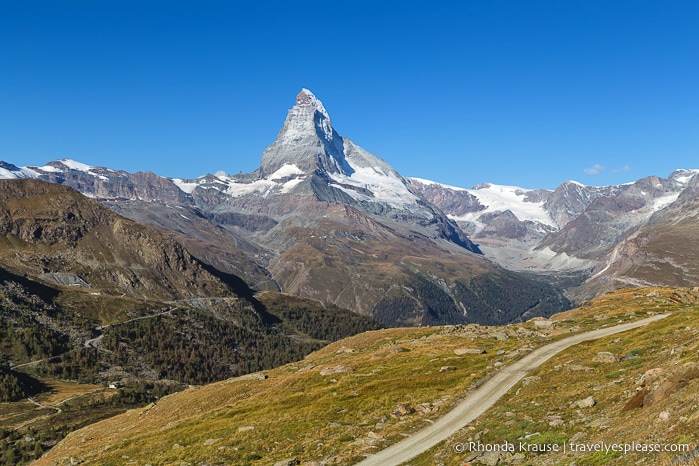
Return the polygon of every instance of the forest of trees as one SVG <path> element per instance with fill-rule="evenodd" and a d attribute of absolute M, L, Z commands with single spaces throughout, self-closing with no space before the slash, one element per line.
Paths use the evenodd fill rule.
<path fill-rule="evenodd" d="M 570 308 L 571 304 L 555 292 L 553 286 L 534 277 L 529 278 L 518 276 L 516 284 L 507 285 L 515 279 L 505 273 L 496 279 L 491 276 L 475 277 L 467 284 L 457 280 L 448 291 L 418 274 L 414 278 L 411 291 L 406 290 L 405 294 L 382 298 L 375 306 L 371 315 L 390 326 L 425 325 L 439 325 L 465 323 L 478 323 L 484 325 L 498 325 L 542 315 L 547 316 L 553 312 Z"/>
<path fill-rule="evenodd" d="M 323 309 L 321 305 L 304 300 L 286 302 L 286 298 L 280 297 L 264 304 L 279 318 L 279 322 L 271 326 L 260 325 L 254 328 L 240 326 L 237 322 L 215 317 L 205 311 L 194 309 L 180 310 L 164 315 L 113 326 L 105 330 L 103 344 L 111 353 L 110 363 L 126 367 L 133 367 L 138 358 L 157 372 L 160 378 L 174 380 L 190 384 L 203 384 L 270 368 L 301 359 L 309 353 L 322 347 L 328 342 L 364 331 L 380 328 L 380 324 L 372 319 L 332 306 L 331 310 Z"/>
<path fill-rule="evenodd" d="M 109 324 L 97 330 L 99 323 L 89 316 L 97 315 L 93 308 L 83 316 L 78 308 L 64 307 L 54 290 L 0 270 L 0 403 L 21 402 L 33 407 L 50 388 L 53 380 L 100 384 L 121 380 L 120 388 L 73 399 L 60 405 L 60 410 L 25 427 L 14 429 L 9 424 L 0 429 L 0 464 L 24 464 L 32 461 L 73 430 L 132 408 L 144 405 L 191 384 L 203 384 L 274 367 L 300 359 L 329 342 L 364 331 L 383 327 L 376 320 L 328 304 L 277 293 L 266 293 L 257 298 L 251 293 L 240 298 L 199 298 L 171 308 L 159 302 L 153 309 L 125 309 L 125 315 L 136 314 L 136 318 Z M 97 344 L 85 344 L 102 333 L 102 337 Z"/>

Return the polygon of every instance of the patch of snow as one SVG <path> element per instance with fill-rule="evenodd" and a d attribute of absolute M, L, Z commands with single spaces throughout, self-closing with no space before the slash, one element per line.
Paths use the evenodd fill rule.
<path fill-rule="evenodd" d="M 291 180 L 290 180 L 283 184 L 281 191 L 281 192 L 285 194 L 291 192 L 291 190 L 303 181 L 304 181 L 304 178 L 296 178 Z"/>
<path fill-rule="evenodd" d="M 199 183 L 195 181 L 186 180 L 175 178 L 170 179 L 179 189 L 188 194 L 191 194 L 196 187 L 199 186 Z"/>
<path fill-rule="evenodd" d="M 348 161 L 354 172 L 349 176 L 341 174 L 330 174 L 331 179 L 336 182 L 333 186 L 342 190 L 356 200 L 384 203 L 397 208 L 411 210 L 417 203 L 418 197 L 413 194 L 402 181 L 391 172 L 380 167 L 363 167 L 354 165 Z M 354 187 L 371 192 L 371 197 L 350 187 Z"/>
<path fill-rule="evenodd" d="M 59 161 L 68 168 L 89 173 L 94 167 L 71 159 L 67 158 Z"/>
<path fill-rule="evenodd" d="M 285 164 L 272 174 L 265 178 L 271 180 L 276 180 L 297 175 L 302 175 L 305 173 L 299 168 L 293 164 Z"/>
<path fill-rule="evenodd" d="M 26 167 L 18 167 L 18 170 L 8 170 L 0 167 L 0 179 L 8 179 L 31 178 L 36 178 L 40 175 L 35 171 Z"/>
<path fill-rule="evenodd" d="M 678 192 L 654 199 L 651 207 L 653 212 L 657 212 L 657 211 L 661 210 L 674 202 L 679 198 L 680 193 Z"/>
<path fill-rule="evenodd" d="M 63 172 L 63 171 L 55 167 L 48 165 L 44 165 L 46 166 L 36 167 L 37 169 L 43 172 L 50 173 L 58 173 Z"/>
<path fill-rule="evenodd" d="M 424 185 L 429 185 L 433 186 L 434 185 L 439 186 L 446 189 L 456 191 L 469 191 L 465 188 L 463 188 L 449 185 L 433 181 L 420 178 L 412 177 L 411 176 L 410 180 L 413 180 Z"/>
<path fill-rule="evenodd" d="M 279 183 L 266 179 L 260 179 L 262 180 L 257 180 L 251 183 L 243 183 L 229 182 L 225 193 L 233 197 L 239 197 L 255 193 L 258 193 L 263 196 L 268 195 L 274 188 L 279 186 Z"/>
<path fill-rule="evenodd" d="M 544 207 L 545 202 L 529 202 L 525 201 L 526 195 L 530 190 L 514 186 L 507 186 L 490 184 L 486 184 L 476 189 L 468 189 L 466 191 L 477 198 L 480 204 L 486 207 L 486 210 L 474 213 L 469 213 L 463 216 L 453 218 L 454 220 L 475 222 L 479 216 L 485 213 L 503 212 L 509 210 L 521 221 L 531 221 L 557 228 L 559 227 Z"/>

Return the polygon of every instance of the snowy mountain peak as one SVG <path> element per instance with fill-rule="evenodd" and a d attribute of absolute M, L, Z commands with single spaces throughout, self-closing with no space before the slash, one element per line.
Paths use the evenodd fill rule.
<path fill-rule="evenodd" d="M 296 97 L 296 106 L 299 107 L 310 108 L 314 111 L 318 112 L 324 117 L 328 120 L 330 120 L 329 114 L 325 108 L 320 100 L 309 90 L 303 87 Z"/>
<path fill-rule="evenodd" d="M 332 141 L 335 135 L 332 127 L 332 123 L 329 115 L 322 102 L 309 90 L 304 88 L 297 94 L 295 104 L 289 112 L 283 128 L 278 137 L 282 137 L 295 141 L 304 136 L 314 135 L 329 142 Z"/>
<path fill-rule="evenodd" d="M 333 128 L 329 115 L 322 103 L 309 89 L 302 89 L 296 96 L 295 105 L 289 110 L 285 121 L 275 140 L 263 153 L 260 171 L 261 178 L 267 177 L 286 164 L 293 164 L 308 174 L 320 169 L 329 173 L 351 174 L 351 170 L 344 159 L 344 147 L 343 140 Z"/>

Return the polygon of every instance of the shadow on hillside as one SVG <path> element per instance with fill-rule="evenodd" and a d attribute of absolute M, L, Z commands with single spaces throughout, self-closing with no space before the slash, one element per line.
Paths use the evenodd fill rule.
<path fill-rule="evenodd" d="M 241 298 L 250 302 L 264 324 L 267 326 L 282 324 L 282 320 L 276 316 L 268 312 L 266 306 L 255 298 L 253 290 L 238 276 L 220 270 L 208 264 L 202 262 L 201 264 L 204 269 L 227 285 L 233 292 Z"/>
<path fill-rule="evenodd" d="M 32 294 L 39 296 L 44 301 L 48 303 L 52 302 L 60 293 L 60 291 L 54 288 L 42 284 L 29 278 L 18 275 L 8 271 L 0 266 L 0 282 L 14 282 L 19 284 L 25 288 Z"/>

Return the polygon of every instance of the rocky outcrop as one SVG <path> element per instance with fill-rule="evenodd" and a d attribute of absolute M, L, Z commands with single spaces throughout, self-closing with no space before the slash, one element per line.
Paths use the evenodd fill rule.
<path fill-rule="evenodd" d="M 75 169 L 69 161 L 55 161 L 49 163 L 44 167 L 29 167 L 39 173 L 41 179 L 51 182 L 66 185 L 100 199 L 138 199 L 143 201 L 174 202 L 189 205 L 193 204 L 191 198 L 170 180 L 150 172 L 129 173 L 121 170 L 113 170 L 103 167 L 91 167 L 87 169 Z"/>
<path fill-rule="evenodd" d="M 26 243 L 42 245 L 41 254 L 34 254 L 21 248 L 0 250 L 0 262 L 9 269 L 36 277 L 73 275 L 91 286 L 99 286 L 114 290 L 118 289 L 129 295 L 169 299 L 200 295 L 231 295 L 230 287 L 206 270 L 205 266 L 189 254 L 179 243 L 156 229 L 138 224 L 117 215 L 96 202 L 67 187 L 32 179 L 16 180 L 0 180 L 0 235 Z"/>

